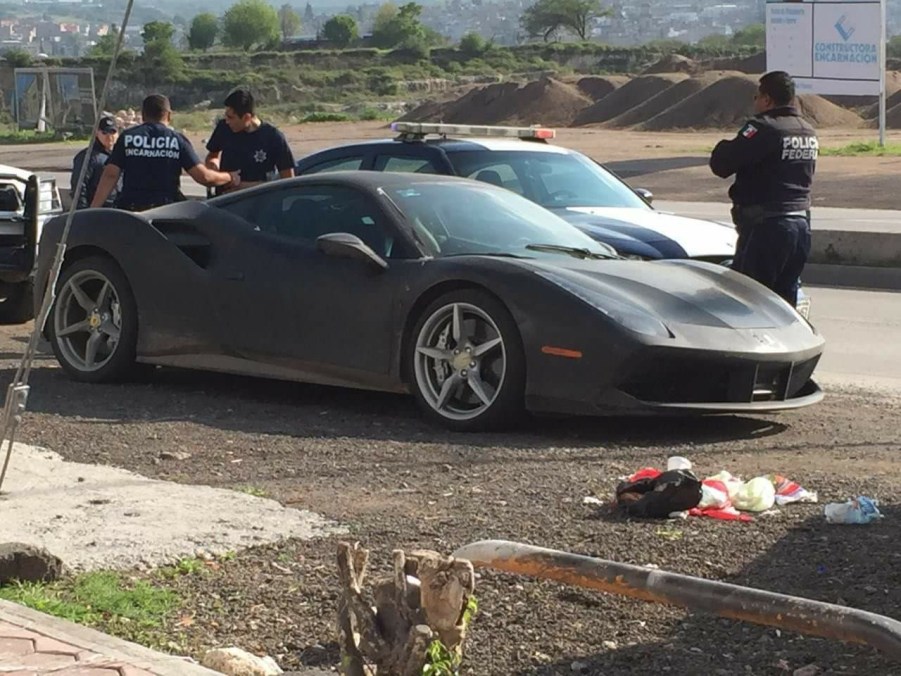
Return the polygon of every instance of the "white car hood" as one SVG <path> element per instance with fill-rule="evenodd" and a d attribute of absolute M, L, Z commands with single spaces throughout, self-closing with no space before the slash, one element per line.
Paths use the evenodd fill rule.
<path fill-rule="evenodd" d="M 605 222 L 611 225 L 630 225 L 660 234 L 659 240 L 671 240 L 683 248 L 689 257 L 720 256 L 731 258 L 734 254 L 737 237 L 734 227 L 714 222 L 684 217 L 649 209 L 609 207 L 569 207 L 568 211 L 598 217 L 598 225 L 603 226 Z"/>

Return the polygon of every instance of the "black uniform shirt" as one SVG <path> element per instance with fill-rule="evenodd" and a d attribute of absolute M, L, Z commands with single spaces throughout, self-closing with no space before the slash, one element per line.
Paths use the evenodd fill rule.
<path fill-rule="evenodd" d="M 788 106 L 771 110 L 754 117 L 743 126 L 734 139 L 720 141 L 712 152 L 709 163 L 712 170 L 718 177 L 725 178 L 735 174 L 735 180 L 728 194 L 736 206 L 758 206 L 770 213 L 777 214 L 810 209 L 810 194 L 818 151 L 818 139 L 812 126 L 801 118 L 796 108 Z"/>
<path fill-rule="evenodd" d="M 76 197 L 75 192 L 79 176 L 88 151 L 84 149 L 74 156 L 70 186 L 70 193 L 78 208 L 80 209 L 89 207 L 96 191 L 106 163 L 111 155 L 102 144 L 95 140 L 91 149 L 89 164 L 81 194 Z M 121 177 L 118 186 L 112 190 L 104 206 L 112 206 L 117 196 L 118 189 L 121 185 Z"/>
<path fill-rule="evenodd" d="M 221 152 L 220 171 L 233 171 L 240 170 L 241 181 L 256 182 L 263 182 L 271 172 L 293 169 L 295 162 L 292 152 L 283 133 L 271 124 L 263 122 L 255 131 L 233 132 L 222 119 L 217 125 L 205 147 L 211 152 Z"/>
<path fill-rule="evenodd" d="M 199 158 L 191 143 L 184 135 L 161 123 L 145 123 L 124 131 L 118 140 L 108 161 L 123 171 L 123 186 L 116 205 L 126 208 L 136 206 L 145 207 L 169 203 L 181 200 L 180 181 L 182 170 L 188 170 L 201 163 Z"/>

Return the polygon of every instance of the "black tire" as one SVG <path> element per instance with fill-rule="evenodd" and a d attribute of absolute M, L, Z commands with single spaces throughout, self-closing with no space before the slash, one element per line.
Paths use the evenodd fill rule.
<path fill-rule="evenodd" d="M 32 279 L 23 282 L 3 285 L 5 297 L 0 303 L 0 325 L 15 325 L 22 324 L 34 319 L 34 289 Z"/>
<path fill-rule="evenodd" d="M 64 269 L 60 276 L 56 298 L 47 321 L 47 331 L 53 351 L 60 365 L 71 378 L 78 381 L 95 383 L 120 381 L 132 378 L 139 372 L 135 361 L 138 331 L 137 306 L 131 287 L 125 275 L 113 260 L 105 256 L 92 256 L 75 262 Z M 85 370 L 84 365 L 74 362 L 79 351 L 74 344 L 75 338 L 57 336 L 58 327 L 74 321 L 60 313 L 76 311 L 69 298 L 73 295 L 65 289 L 73 277 L 92 274 L 107 279 L 117 300 L 120 315 L 119 336 L 114 348 L 109 350 L 105 363 L 93 370 Z"/>
<path fill-rule="evenodd" d="M 424 414 L 430 421 L 454 431 L 467 432 L 498 430 L 511 426 L 521 418 L 524 412 L 524 395 L 526 376 L 526 362 L 519 330 L 513 318 L 504 305 L 487 292 L 475 289 L 462 289 L 442 295 L 434 301 L 422 312 L 413 326 L 407 340 L 408 347 L 404 365 L 406 379 L 413 395 Z M 495 394 L 488 405 L 482 404 L 483 409 L 472 417 L 460 418 L 460 414 L 470 416 L 471 412 L 440 411 L 436 406 L 440 401 L 434 401 L 438 384 L 430 382 L 431 372 L 423 365 L 426 358 L 418 357 L 418 350 L 420 339 L 448 320 L 439 318 L 456 304 L 482 312 L 493 322 L 493 326 L 486 322 L 482 328 L 498 334 L 502 342 L 500 347 L 504 361 L 503 376 L 495 384 L 481 378 L 481 367 L 499 368 L 496 355 L 492 357 L 494 363 L 488 364 L 488 355 L 478 360 L 477 378 L 484 394 L 484 384 L 490 384 Z M 464 395 L 472 398 L 475 391 L 463 386 Z M 422 360 L 418 373 L 430 375 L 417 377 L 417 359 Z M 457 367 L 447 362 L 448 374 Z M 464 370 L 457 373 L 472 377 Z M 491 371 L 485 371 L 488 376 L 497 375 Z M 471 314 L 468 321 L 472 321 L 475 315 Z M 464 361 L 470 358 L 461 355 Z"/>

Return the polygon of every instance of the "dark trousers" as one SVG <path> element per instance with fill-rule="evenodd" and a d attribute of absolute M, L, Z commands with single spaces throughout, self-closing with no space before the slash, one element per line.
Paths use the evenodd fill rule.
<path fill-rule="evenodd" d="M 800 276 L 809 256 L 811 244 L 810 222 L 803 216 L 771 216 L 741 229 L 732 268 L 754 279 L 769 288 L 789 302 L 796 307 Z"/>

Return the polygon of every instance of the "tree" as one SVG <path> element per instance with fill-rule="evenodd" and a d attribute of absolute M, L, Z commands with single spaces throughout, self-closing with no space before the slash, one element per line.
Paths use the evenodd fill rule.
<path fill-rule="evenodd" d="M 482 36 L 475 32 L 471 32 L 462 36 L 459 45 L 460 51 L 467 56 L 474 57 L 481 55 L 487 48 L 486 42 Z"/>
<path fill-rule="evenodd" d="M 247 51 L 256 46 L 266 47 L 277 43 L 279 39 L 280 23 L 276 10 L 264 0 L 241 0 L 226 11 L 223 20 L 223 41 L 226 46 L 240 48 Z"/>
<path fill-rule="evenodd" d="M 182 75 L 184 65 L 180 54 L 173 45 L 174 27 L 169 22 L 153 21 L 144 25 L 142 33 L 144 44 L 144 51 L 143 68 L 149 81 L 167 81 L 177 79 Z"/>
<path fill-rule="evenodd" d="M 331 18 L 323 25 L 323 35 L 328 41 L 333 43 L 340 48 L 345 48 L 358 37 L 358 28 L 357 23 L 354 18 L 348 15 L 339 15 Z"/>
<path fill-rule="evenodd" d="M 301 18 L 290 5 L 285 4 L 278 10 L 278 15 L 283 41 L 286 41 L 297 34 L 301 27 Z"/>
<path fill-rule="evenodd" d="M 33 58 L 32 54 L 25 50 L 20 48 L 15 48 L 7 50 L 2 58 L 13 68 L 22 68 L 31 66 L 33 62 Z"/>
<path fill-rule="evenodd" d="M 434 38 L 420 21 L 419 17 L 424 7 L 414 2 L 409 2 L 399 7 L 389 2 L 380 7 L 375 17 L 372 35 L 373 44 L 378 47 L 386 48 L 405 47 L 420 47 L 428 44 Z"/>
<path fill-rule="evenodd" d="M 765 48 L 766 34 L 765 24 L 753 24 L 736 32 L 732 38 L 732 43 L 737 46 L 757 47 L 763 49 Z"/>
<path fill-rule="evenodd" d="M 213 46 L 219 33 L 219 23 L 217 17 L 211 13 L 202 13 L 195 16 L 192 21 L 187 36 L 188 44 L 190 49 L 205 51 Z"/>
<path fill-rule="evenodd" d="M 602 8 L 599 0 L 539 0 L 534 4 L 526 9 L 521 18 L 521 24 L 530 36 L 542 36 L 545 41 L 552 35 L 561 30 L 568 30 L 575 34 L 583 41 L 587 39 L 590 31 L 589 25 L 593 19 L 609 15 L 610 10 Z"/>
<path fill-rule="evenodd" d="M 303 22 L 308 26 L 312 26 L 315 19 L 314 11 L 310 2 L 307 2 L 305 8 L 303 18 Z"/>
<path fill-rule="evenodd" d="M 152 43 L 171 43 L 174 33 L 174 28 L 171 23 L 159 21 L 152 21 L 144 25 L 142 33 L 142 38 L 146 46 Z"/>
<path fill-rule="evenodd" d="M 88 52 L 88 56 L 93 57 L 111 57 L 118 41 L 118 29 L 115 25 L 111 25 L 108 33 L 99 37 L 97 41 Z"/>

